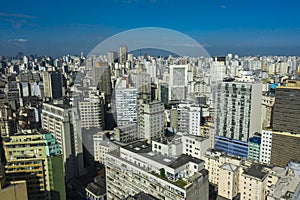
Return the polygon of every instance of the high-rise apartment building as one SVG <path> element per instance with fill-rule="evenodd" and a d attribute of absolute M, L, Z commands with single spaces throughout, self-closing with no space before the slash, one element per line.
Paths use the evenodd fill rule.
<path fill-rule="evenodd" d="M 138 104 L 138 128 L 139 130 L 140 138 L 149 140 L 150 141 L 154 139 L 162 138 L 164 135 L 164 126 L 165 120 L 164 107 L 163 103 L 159 102 L 160 101 L 145 102 L 145 101 L 141 99 Z"/>
<path fill-rule="evenodd" d="M 256 132 L 260 133 L 262 128 L 261 117 L 262 83 L 242 82 L 234 82 L 219 82 L 216 88 L 215 109 L 215 148 L 226 152 L 233 155 L 244 157 L 248 157 L 248 139 Z"/>
<path fill-rule="evenodd" d="M 3 143 L 4 147 L 6 161 L 5 170 L 6 176 L 8 181 L 13 181 L 26 180 L 28 199 L 66 199 L 62 157 L 60 151 L 59 145 L 50 133 L 42 134 L 37 133 L 33 134 L 18 134 L 5 139 Z"/>
<path fill-rule="evenodd" d="M 169 91 L 168 89 L 169 95 L 169 101 L 178 101 L 185 100 L 186 98 L 187 93 L 188 77 L 188 65 L 170 65 L 170 69 L 169 86 Z"/>
<path fill-rule="evenodd" d="M 122 147 L 107 154 L 106 163 L 107 198 L 108 199 L 122 199 L 136 194 L 142 192 L 149 194 L 159 199 L 164 199 L 168 200 L 175 199 L 179 199 L 208 200 L 208 173 L 204 168 L 204 161 L 186 155 L 182 155 L 178 157 L 170 157 L 162 155 L 163 154 L 153 152 L 150 145 L 144 142 L 137 142 Z"/>
<path fill-rule="evenodd" d="M 73 110 L 72 106 L 64 104 L 60 102 L 53 103 L 44 103 L 42 110 L 42 128 L 52 133 L 59 145 L 63 156 L 64 168 L 66 179 L 68 180 L 72 178 L 77 177 L 83 173 L 84 173 L 83 166 L 83 157 L 82 140 L 81 142 L 82 137 L 80 120 Z"/>
<path fill-rule="evenodd" d="M 7 182 L 5 175 L 5 168 L 1 162 L 1 158 L 0 161 L 0 195 L 1 199 L 17 200 L 21 199 L 24 200 L 28 200 L 28 196 L 27 192 L 26 181 L 24 180 L 9 182 Z"/>
<path fill-rule="evenodd" d="M 263 95 L 262 100 L 262 117 L 263 123 L 262 127 L 264 128 L 268 128 L 271 127 L 272 117 L 272 113 L 275 100 L 275 97 L 270 95 Z"/>
<path fill-rule="evenodd" d="M 116 112 L 117 124 L 118 126 L 122 126 L 131 123 L 136 123 L 137 121 L 137 95 L 138 91 L 137 88 L 132 87 L 128 84 L 128 80 L 125 80 L 119 79 L 119 82 L 117 83 L 117 87 L 115 90 L 115 104 Z"/>
<path fill-rule="evenodd" d="M 79 114 L 80 112 L 81 127 L 84 128 L 88 129 L 93 127 L 96 128 L 104 130 L 105 126 L 105 106 L 104 99 L 100 96 L 91 94 L 89 97 L 85 98 L 81 101 L 78 102 Z"/>
<path fill-rule="evenodd" d="M 271 158 L 272 140 L 272 130 L 262 130 L 261 138 L 260 153 L 260 159 L 259 161 L 266 164 L 270 164 Z"/>
<path fill-rule="evenodd" d="M 300 121 L 299 117 L 300 103 L 300 81 L 298 80 L 287 80 L 285 86 L 277 86 L 275 92 L 275 101 L 273 115 L 272 125 L 272 129 L 275 131 L 281 131 L 295 133 L 300 134 Z"/>
<path fill-rule="evenodd" d="M 177 109 L 178 113 L 177 118 L 177 123 L 178 129 L 176 129 L 180 132 L 185 132 L 192 135 L 200 135 L 201 115 L 201 108 L 199 105 L 186 103 L 183 103 L 179 104 Z"/>

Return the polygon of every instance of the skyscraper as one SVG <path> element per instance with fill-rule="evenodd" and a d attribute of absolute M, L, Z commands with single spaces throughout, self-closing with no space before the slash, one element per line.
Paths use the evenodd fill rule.
<path fill-rule="evenodd" d="M 105 107 L 103 98 L 97 95 L 91 94 L 88 98 L 84 98 L 84 99 L 78 102 L 79 106 L 79 111 L 80 115 L 81 125 L 82 128 L 86 128 L 88 129 L 94 127 L 94 128 L 98 128 L 102 130 L 104 130 L 105 126 L 105 118 L 104 113 Z"/>
<path fill-rule="evenodd" d="M 58 99 L 62 97 L 63 95 L 63 78 L 61 73 L 59 72 L 44 72 L 43 74 L 44 92 L 44 97 L 54 99 Z"/>
<path fill-rule="evenodd" d="M 93 67 L 92 69 L 93 73 L 92 77 L 93 83 L 93 85 L 97 86 L 99 92 L 104 93 L 108 98 L 110 100 L 112 90 L 111 81 L 111 77 L 110 68 L 108 64 L 103 62 L 95 62 Z"/>
<path fill-rule="evenodd" d="M 273 112 L 272 129 L 276 131 L 281 131 L 295 133 L 300 134 L 300 120 L 299 116 L 300 104 L 300 81 L 298 80 L 287 80 L 286 85 L 287 86 L 277 86 L 275 92 L 275 102 L 273 110 Z"/>
<path fill-rule="evenodd" d="M 122 46 L 119 47 L 119 51 L 118 58 L 120 64 L 124 64 L 127 60 L 128 53 L 128 49 L 127 46 L 122 45 Z"/>
<path fill-rule="evenodd" d="M 185 100 L 186 98 L 187 92 L 188 74 L 188 65 L 170 65 L 170 69 L 169 86 L 169 101 L 174 101 Z"/>
<path fill-rule="evenodd" d="M 164 119 L 164 104 L 158 101 L 146 102 L 142 100 L 144 99 L 140 99 L 138 105 L 138 124 L 139 128 L 140 138 L 146 139 L 150 141 L 154 139 L 159 139 L 163 137 L 164 135 L 164 124 L 165 120 Z"/>
<path fill-rule="evenodd" d="M 137 95 L 138 91 L 136 87 L 131 87 L 128 83 L 128 79 L 124 79 L 120 78 L 118 81 L 116 90 L 115 91 L 116 117 L 118 127 L 119 126 L 125 125 L 131 123 L 136 123 L 137 121 Z"/>
<path fill-rule="evenodd" d="M 52 133 L 54 137 L 57 141 L 60 146 L 61 151 L 63 156 L 64 168 L 66 180 L 77 177 L 84 173 L 83 166 L 83 152 L 81 138 L 82 138 L 81 125 L 77 115 L 76 116 L 71 106 L 59 102 L 53 103 L 44 103 L 42 110 L 42 128 Z"/>
<path fill-rule="evenodd" d="M 270 163 L 274 165 L 282 167 L 286 167 L 289 162 L 292 161 L 300 161 L 300 147 L 299 149 L 300 143 L 300 135 L 298 134 L 294 134 L 283 132 L 277 132 L 273 131 L 272 135 L 272 139 L 271 158 Z"/>
<path fill-rule="evenodd" d="M 248 153 L 248 139 L 256 132 L 261 132 L 261 113 L 262 85 L 261 83 L 241 82 L 234 82 L 219 82 L 217 86 L 215 104 L 216 111 L 215 116 L 215 148 L 227 152 L 227 153 L 243 157 L 247 157 Z"/>
<path fill-rule="evenodd" d="M 117 52 L 113 51 L 109 51 L 107 54 L 107 61 L 109 65 L 117 60 L 118 54 Z"/>

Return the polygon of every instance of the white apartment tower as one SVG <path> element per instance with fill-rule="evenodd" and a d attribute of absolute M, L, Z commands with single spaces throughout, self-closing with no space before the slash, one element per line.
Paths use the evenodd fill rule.
<path fill-rule="evenodd" d="M 81 101 L 78 102 L 78 105 L 80 114 L 81 124 L 82 128 L 86 128 L 88 129 L 92 127 L 95 127 L 104 130 L 105 124 L 105 118 L 104 114 L 105 104 L 103 98 L 99 96 L 95 95 L 90 95 L 90 97 L 89 98 L 85 98 Z"/>
<path fill-rule="evenodd" d="M 42 128 L 48 131 L 53 135 L 60 147 L 63 157 L 65 175 L 67 180 L 72 178 L 77 177 L 84 173 L 83 164 L 83 152 L 81 138 L 81 128 L 80 121 L 76 116 L 71 106 L 63 104 L 43 103 L 42 116 Z"/>
<path fill-rule="evenodd" d="M 186 98 L 187 93 L 188 77 L 188 65 L 170 65 L 169 89 L 169 101 L 176 101 L 185 100 Z"/>
<path fill-rule="evenodd" d="M 262 83 L 243 82 L 227 81 L 225 82 L 219 82 L 216 89 L 215 108 L 216 109 L 215 116 L 215 148 L 237 156 L 246 157 L 248 156 L 248 147 L 247 143 L 249 138 L 256 132 L 261 133 L 262 128 L 261 115 L 262 105 L 261 107 L 262 95 Z"/>
<path fill-rule="evenodd" d="M 178 105 L 177 112 L 178 110 L 177 121 L 178 131 L 181 132 L 185 132 L 192 135 L 200 135 L 201 112 L 201 108 L 199 105 L 186 103 L 182 103 Z"/>
<path fill-rule="evenodd" d="M 115 101 L 117 124 L 118 126 L 122 126 L 131 123 L 136 123 L 137 121 L 137 95 L 138 91 L 137 88 L 131 87 L 129 86 L 128 81 L 129 80 L 125 80 L 119 79 L 115 91 Z"/>
<path fill-rule="evenodd" d="M 262 130 L 261 138 L 260 155 L 260 162 L 267 164 L 270 164 L 271 158 L 272 139 L 272 130 Z"/>

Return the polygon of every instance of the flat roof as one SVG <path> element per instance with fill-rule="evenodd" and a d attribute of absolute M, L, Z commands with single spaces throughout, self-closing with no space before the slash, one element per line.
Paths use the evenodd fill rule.
<path fill-rule="evenodd" d="M 51 102 L 45 102 L 42 104 L 49 104 L 49 105 L 61 108 L 66 109 L 72 108 L 72 106 L 70 105 L 59 103 L 58 104 Z"/>
<path fill-rule="evenodd" d="M 262 180 L 263 179 L 265 178 L 268 173 L 262 170 L 266 167 L 264 165 L 258 164 L 253 164 L 246 170 L 245 170 L 244 174 L 257 178 Z"/>
<path fill-rule="evenodd" d="M 204 161 L 200 159 L 194 158 L 191 156 L 183 154 L 181 156 L 177 157 L 170 157 L 160 154 L 162 153 L 153 152 L 152 149 L 152 145 L 149 144 L 143 141 L 138 141 L 131 144 L 121 147 L 132 152 L 142 155 L 144 157 L 152 160 L 167 166 L 171 168 L 175 169 L 189 162 L 192 162 L 198 164 L 203 163 Z"/>
<path fill-rule="evenodd" d="M 147 153 L 152 151 L 152 145 L 147 143 L 144 141 L 139 141 L 123 146 L 122 148 L 126 149 L 127 150 L 131 151 L 135 153 Z"/>
<path fill-rule="evenodd" d="M 198 164 L 203 163 L 204 161 L 200 159 L 194 158 L 193 157 L 188 155 L 182 154 L 182 155 L 170 164 L 168 166 L 174 169 L 175 169 L 189 162 L 192 162 Z"/>

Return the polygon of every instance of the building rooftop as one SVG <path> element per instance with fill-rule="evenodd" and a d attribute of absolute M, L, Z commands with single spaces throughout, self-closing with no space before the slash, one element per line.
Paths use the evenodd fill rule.
<path fill-rule="evenodd" d="M 106 192 L 106 187 L 105 176 L 104 176 L 98 175 L 100 176 L 95 177 L 93 182 L 89 183 L 86 187 L 87 191 L 88 190 L 96 196 L 100 196 L 105 194 Z"/>
<path fill-rule="evenodd" d="M 131 144 L 121 147 L 132 152 L 137 153 L 147 158 L 167 166 L 175 169 L 189 162 L 197 163 L 197 164 L 205 162 L 203 160 L 199 159 L 183 154 L 181 156 L 177 157 L 169 157 L 156 152 L 152 152 L 152 146 L 147 143 L 143 141 L 138 141 Z"/>
<path fill-rule="evenodd" d="M 72 108 L 72 106 L 67 104 L 65 104 L 62 102 L 56 102 L 58 103 L 54 102 L 46 102 L 43 104 L 48 104 L 52 106 L 58 107 L 64 109 L 68 109 Z"/>
<path fill-rule="evenodd" d="M 149 194 L 142 192 L 141 192 L 137 194 L 136 195 L 125 198 L 124 200 L 158 200 L 158 199 Z"/>
<path fill-rule="evenodd" d="M 187 134 L 189 135 L 182 135 L 190 138 L 191 138 L 199 142 L 201 142 L 208 139 L 209 138 L 201 136 L 193 135 Z"/>
<path fill-rule="evenodd" d="M 106 193 L 106 189 L 100 186 L 96 183 L 94 182 L 92 182 L 88 184 L 86 188 L 88 190 L 96 196 L 100 196 L 105 194 Z"/>
<path fill-rule="evenodd" d="M 265 165 L 257 164 L 253 164 L 246 170 L 245 170 L 244 174 L 257 178 L 263 180 L 266 176 L 269 173 L 265 171 L 264 172 Z"/>
<path fill-rule="evenodd" d="M 152 146 L 144 141 L 139 141 L 123 146 L 122 148 L 126 149 L 135 153 L 148 153 L 152 151 Z"/>
<path fill-rule="evenodd" d="M 270 192 L 269 195 L 270 197 L 274 197 L 275 199 L 279 199 L 283 198 L 285 199 L 289 199 L 290 195 L 293 194 L 297 187 L 300 183 L 300 178 L 296 176 L 287 176 L 285 177 L 280 179 L 275 185 L 271 186 Z"/>
<path fill-rule="evenodd" d="M 198 164 L 202 163 L 205 161 L 195 158 L 194 158 L 188 155 L 182 154 L 180 157 L 175 160 L 170 164 L 168 166 L 175 169 L 178 168 L 183 165 L 189 162 L 192 162 Z"/>
<path fill-rule="evenodd" d="M 235 165 L 230 163 L 225 163 L 219 167 L 221 168 L 228 171 L 234 172 L 234 171 L 239 167 Z"/>

